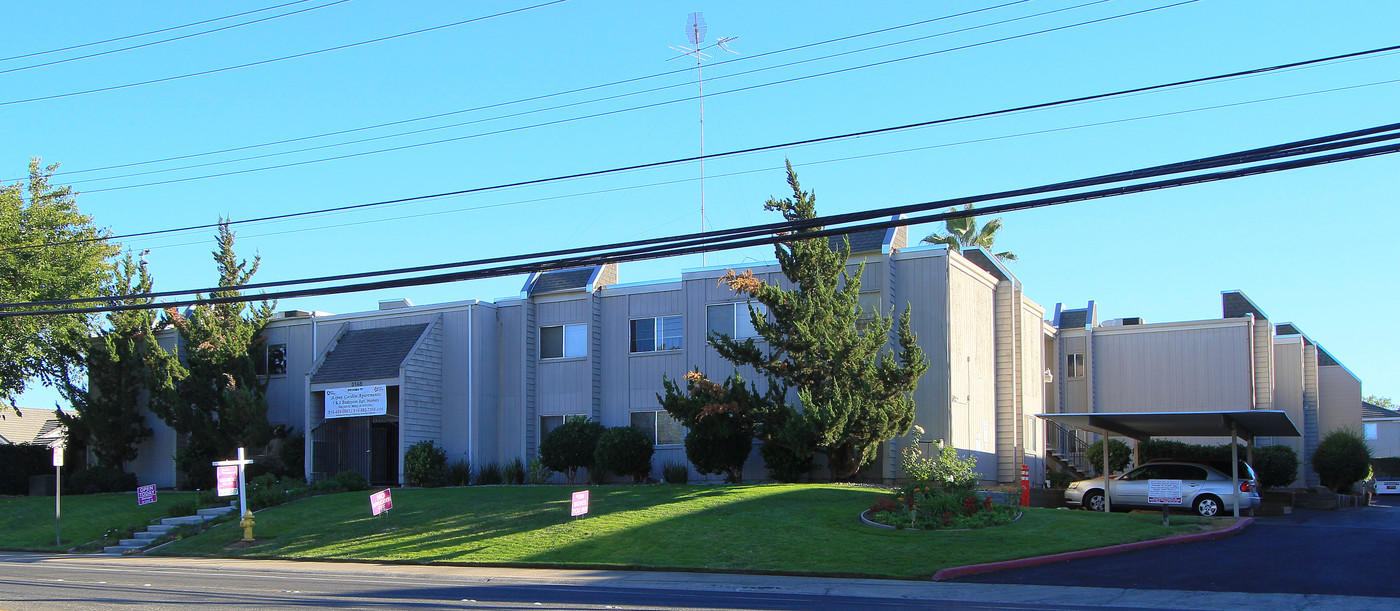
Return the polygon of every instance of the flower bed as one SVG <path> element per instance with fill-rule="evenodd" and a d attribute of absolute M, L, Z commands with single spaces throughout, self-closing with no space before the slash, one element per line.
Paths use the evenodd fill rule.
<path fill-rule="evenodd" d="M 1015 521 L 1019 514 L 1019 508 L 995 503 L 990 498 L 973 490 L 945 490 L 927 483 L 913 483 L 893 491 L 890 496 L 879 500 L 872 507 L 862 514 L 862 519 L 878 525 L 902 529 L 936 530 L 941 529 L 973 529 L 1004 525 Z"/>

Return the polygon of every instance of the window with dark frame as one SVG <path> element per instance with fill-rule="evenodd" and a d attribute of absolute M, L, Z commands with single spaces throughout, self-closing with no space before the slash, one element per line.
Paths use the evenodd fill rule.
<path fill-rule="evenodd" d="M 665 411 L 640 411 L 631 413 L 630 425 L 646 433 L 653 446 L 670 446 L 683 444 L 686 430 L 678 421 Z"/>
<path fill-rule="evenodd" d="M 540 359 L 548 359 L 582 357 L 587 355 L 587 324 L 566 324 L 540 327 L 539 341 Z"/>
<path fill-rule="evenodd" d="M 747 302 L 736 303 L 718 304 L 707 306 L 707 332 L 718 332 L 735 339 L 755 338 L 759 337 L 753 325 Z M 763 312 L 763 306 L 759 305 L 759 311 Z"/>
<path fill-rule="evenodd" d="M 1066 372 L 1067 379 L 1076 379 L 1085 377 L 1084 360 L 1084 353 L 1067 353 Z"/>
<path fill-rule="evenodd" d="M 264 345 L 253 354 L 256 374 L 265 376 L 270 375 L 286 375 L 286 344 Z"/>
<path fill-rule="evenodd" d="M 676 350 L 683 348 L 683 322 L 681 316 L 658 317 L 635 319 L 630 321 L 630 352 L 637 353 Z"/>

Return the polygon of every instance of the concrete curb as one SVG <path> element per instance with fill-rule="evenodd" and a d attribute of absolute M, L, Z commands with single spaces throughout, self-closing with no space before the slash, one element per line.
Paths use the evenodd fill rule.
<path fill-rule="evenodd" d="M 1078 559 L 1108 555 L 1148 548 L 1174 544 L 1226 538 L 1236 535 L 1255 521 L 1253 517 L 1244 517 L 1225 529 L 1205 533 L 1145 541 L 1038 557 L 941 569 L 935 573 L 931 580 L 942 581 L 968 576 L 1012 569 L 1036 566 Z"/>

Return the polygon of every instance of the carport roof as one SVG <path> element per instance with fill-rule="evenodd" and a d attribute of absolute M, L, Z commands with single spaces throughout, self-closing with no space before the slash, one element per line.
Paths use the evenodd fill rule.
<path fill-rule="evenodd" d="M 1235 432 L 1242 438 L 1251 440 L 1258 436 L 1297 437 L 1302 435 L 1285 412 L 1276 410 L 1249 410 L 1243 411 L 1189 412 L 1078 413 L 1042 414 L 1040 418 L 1081 429 L 1103 431 L 1144 441 L 1156 436 L 1190 437 L 1195 436 L 1228 436 Z"/>

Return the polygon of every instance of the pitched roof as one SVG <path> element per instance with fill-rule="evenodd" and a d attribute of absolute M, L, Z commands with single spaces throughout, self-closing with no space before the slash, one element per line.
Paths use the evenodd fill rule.
<path fill-rule="evenodd" d="M 398 377 L 400 367 L 428 326 L 426 323 L 399 326 L 350 330 L 344 333 L 313 376 L 311 382 L 315 384 L 391 378 Z"/>
<path fill-rule="evenodd" d="M 1082 309 L 1064 310 L 1060 312 L 1058 329 L 1081 329 L 1086 326 L 1088 319 L 1088 310 Z"/>
<path fill-rule="evenodd" d="M 883 252 L 887 245 L 894 250 L 903 249 L 907 244 L 907 225 L 888 228 L 880 228 L 843 234 L 828 236 L 829 247 L 834 251 L 838 250 L 849 239 L 850 253 L 861 253 L 874 251 Z M 899 220 L 903 218 L 901 214 L 889 220 Z"/>
<path fill-rule="evenodd" d="M 24 409 L 18 412 L 6 412 L 0 420 L 0 444 L 27 445 L 50 445 L 62 438 L 62 426 L 51 410 L 31 409 Z"/>
<path fill-rule="evenodd" d="M 1362 402 L 1363 413 L 1362 415 L 1363 419 L 1395 418 L 1400 419 L 1400 411 L 1388 409 L 1366 401 Z"/>
<path fill-rule="evenodd" d="M 528 297 L 547 293 L 577 291 L 588 291 L 617 282 L 617 267 L 615 263 L 609 263 L 597 266 L 537 272 L 530 275 L 521 291 Z"/>
<path fill-rule="evenodd" d="M 1267 316 L 1262 310 L 1240 291 L 1233 290 L 1222 292 L 1222 302 L 1223 318 L 1242 318 L 1251 313 L 1256 320 L 1267 320 Z"/>

